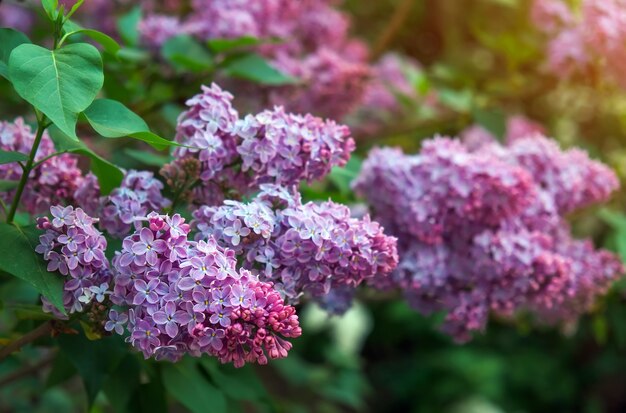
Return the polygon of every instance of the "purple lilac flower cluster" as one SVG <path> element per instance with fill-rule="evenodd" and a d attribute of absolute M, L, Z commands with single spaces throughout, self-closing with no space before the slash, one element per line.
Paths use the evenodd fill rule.
<path fill-rule="evenodd" d="M 417 311 L 427 313 L 444 310 L 448 313 L 443 329 L 460 341 L 470 340 L 472 331 L 485 329 L 490 312 L 508 318 L 520 311 L 532 311 L 541 321 L 554 323 L 571 321 L 590 308 L 595 301 L 624 270 L 618 258 L 609 252 L 594 249 L 591 242 L 573 240 L 563 214 L 593 203 L 605 201 L 619 185 L 615 174 L 606 166 L 592 160 L 581 150 L 561 151 L 555 143 L 539 135 L 514 140 L 506 147 L 493 142 L 484 144 L 472 150 L 458 141 L 442 138 L 426 141 L 419 155 L 409 156 L 396 149 L 376 149 L 371 152 L 355 185 L 355 190 L 369 201 L 376 218 L 398 237 L 401 261 L 392 276 L 376 285 L 381 288 L 400 287 Z"/>
<path fill-rule="evenodd" d="M 25 207 L 26 211 L 32 214 L 38 214 L 48 210 L 50 205 L 61 204 L 72 204 L 75 190 L 81 185 L 84 179 L 81 170 L 77 167 L 77 158 L 69 154 L 64 154 L 48 159 L 32 171 L 28 182 L 23 193 L 21 205 Z M 18 118 L 13 122 L 0 122 L 0 150 L 18 152 L 29 154 L 34 143 L 35 136 L 30 127 L 24 123 L 23 118 Z M 19 163 L 0 164 L 0 179 L 10 181 L 17 181 L 21 178 L 23 171 Z M 45 132 L 35 157 L 35 161 L 40 161 L 55 152 L 54 144 L 46 132 Z M 0 195 L 5 202 L 11 202 L 16 190 L 10 190 Z"/>
<path fill-rule="evenodd" d="M 329 173 L 332 167 L 345 165 L 354 147 L 354 142 L 347 127 L 309 115 L 298 115 L 287 113 L 279 107 L 240 119 L 238 114 L 231 105 L 232 96 L 215 84 L 210 87 L 203 87 L 203 93 L 187 101 L 189 108 L 179 119 L 177 141 L 188 146 L 176 148 L 174 152 L 175 162 L 164 169 L 164 174 L 168 179 L 194 181 L 198 177 L 200 184 L 193 190 L 196 203 L 213 205 L 221 203 L 226 195 L 237 198 L 254 192 L 261 184 L 272 183 L 287 186 L 293 186 L 304 180 L 311 181 L 322 178 Z M 180 172 L 191 159 L 197 159 L 200 164 L 197 177 L 190 177 Z"/>
<path fill-rule="evenodd" d="M 256 0 L 252 1 L 232 0 L 193 0 L 189 13 L 183 15 L 155 13 L 154 9 L 147 13 L 139 26 L 142 40 L 148 47 L 159 47 L 170 37 L 180 34 L 192 35 L 202 41 L 227 38 L 252 37 L 269 40 L 279 38 L 282 42 L 267 42 L 257 48 L 276 68 L 299 80 L 298 84 L 277 88 L 246 88 L 251 94 L 251 101 L 259 101 L 258 110 L 267 104 L 284 106 L 290 111 L 311 113 L 339 118 L 348 113 L 358 104 L 364 92 L 368 79 L 367 49 L 364 44 L 350 39 L 348 34 L 350 23 L 348 17 L 337 9 L 328 1 Z"/>
<path fill-rule="evenodd" d="M 547 49 L 549 69 L 560 76 L 586 72 L 592 65 L 600 65 L 604 72 L 622 86 L 626 86 L 623 80 L 626 69 L 625 59 L 626 55 L 626 28 L 626 0 L 584 0 L 580 8 L 580 13 L 572 10 L 565 0 L 534 0 L 531 15 L 534 24 L 549 37 L 549 43 Z"/>
<path fill-rule="evenodd" d="M 83 308 L 95 301 L 101 304 L 110 293 L 109 289 L 110 277 L 109 264 L 104 253 L 107 246 L 106 238 L 93 226 L 98 220 L 89 216 L 80 208 L 53 206 L 50 209 L 52 220 L 46 217 L 38 219 L 38 228 L 46 231 L 40 238 L 40 243 L 36 248 L 36 252 L 43 255 L 48 264 L 47 269 L 52 272 L 57 271 L 67 277 L 64 287 L 63 298 L 64 307 L 69 314 L 76 312 L 82 312 Z M 44 311 L 51 312 L 59 318 L 63 318 L 62 314 L 46 299 L 42 297 Z"/>
<path fill-rule="evenodd" d="M 136 218 L 145 217 L 149 211 L 160 210 L 170 205 L 170 201 L 162 196 L 163 184 L 155 178 L 152 172 L 144 171 L 128 170 L 125 175 L 120 187 L 115 189 L 107 196 L 99 197 L 99 184 L 94 174 L 88 174 L 75 192 L 76 202 L 90 214 L 100 217 L 100 227 L 112 236 L 122 238 L 130 232 L 136 222 Z"/>
<path fill-rule="evenodd" d="M 347 207 L 331 202 L 303 204 L 298 195 L 293 195 L 279 187 L 270 185 L 262 187 L 261 193 L 249 203 L 229 201 L 218 207 L 204 206 L 195 211 L 193 225 L 199 230 L 195 240 L 217 239 L 219 245 L 232 250 L 242 258 L 244 267 L 258 273 L 261 279 L 276 282 L 276 287 L 294 304 L 302 294 L 306 293 L 324 303 L 324 297 L 339 288 L 354 288 L 363 282 L 386 277 L 396 267 L 398 259 L 395 238 L 384 235 L 382 227 L 367 216 L 360 220 L 351 218 Z M 345 310 L 348 306 L 335 303 L 332 308 Z"/>
<path fill-rule="evenodd" d="M 237 367 L 254 362 L 265 364 L 270 359 L 286 357 L 292 344 L 285 339 L 298 337 L 301 333 L 295 309 L 285 303 L 271 283 L 261 282 L 247 270 L 238 269 L 234 251 L 222 248 L 211 238 L 197 242 L 188 240 L 189 227 L 180 215 L 166 216 L 150 213 L 144 226 L 123 240 L 123 250 L 116 253 L 113 264 L 115 274 L 114 289 L 111 299 L 114 303 L 127 308 L 123 312 L 112 310 L 105 329 L 122 334 L 125 328 L 131 333 L 127 340 L 148 358 L 177 360 L 187 353 L 198 357 L 204 354 L 215 356 L 223 363 L 231 362 Z"/>

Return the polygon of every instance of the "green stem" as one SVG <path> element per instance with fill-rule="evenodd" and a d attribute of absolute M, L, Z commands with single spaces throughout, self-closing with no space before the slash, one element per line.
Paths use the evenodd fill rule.
<path fill-rule="evenodd" d="M 49 126 L 44 115 L 42 115 L 42 119 L 38 119 L 38 127 L 35 139 L 29 155 L 29 159 L 23 169 L 24 169 L 14 197 L 7 217 L 7 223 L 13 223 L 18 206 L 33 167 L 35 161 L 35 157 L 41 142 L 45 129 Z"/>

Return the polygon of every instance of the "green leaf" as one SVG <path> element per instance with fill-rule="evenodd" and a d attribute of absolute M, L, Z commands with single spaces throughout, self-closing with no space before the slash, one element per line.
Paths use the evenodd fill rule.
<path fill-rule="evenodd" d="M 0 180 L 0 192 L 4 192 L 8 191 L 17 187 L 19 183 L 19 181 L 4 180 Z"/>
<path fill-rule="evenodd" d="M 146 165 L 160 167 L 168 163 L 172 160 L 171 156 L 167 155 L 160 155 L 152 152 L 128 148 L 124 150 L 125 154 L 133 159 L 138 161 Z"/>
<path fill-rule="evenodd" d="M 115 369 L 105 383 L 103 389 L 107 398 L 117 413 L 130 412 L 129 404 L 134 394 L 140 386 L 140 365 L 136 358 L 131 354 L 127 354 L 118 365 L 117 369 Z"/>
<path fill-rule="evenodd" d="M 9 79 L 8 70 L 8 63 L 11 52 L 18 46 L 22 44 L 27 44 L 31 43 L 28 37 L 23 33 L 13 29 L 7 28 L 0 28 L 0 75 L 8 79 Z"/>
<path fill-rule="evenodd" d="M 69 44 L 58 50 L 52 51 L 33 44 L 23 44 L 14 49 L 9 60 L 9 74 L 15 88 L 19 95 L 43 113 L 67 135 L 76 139 L 75 129 L 79 113 L 85 110 L 93 101 L 103 84 L 102 60 L 99 52 L 94 46 L 85 43 Z"/>
<path fill-rule="evenodd" d="M 0 150 L 0 164 L 6 164 L 16 162 L 24 161 L 28 161 L 29 157 L 25 154 L 20 152 L 4 151 Z"/>
<path fill-rule="evenodd" d="M 358 176 L 363 161 L 356 155 L 351 157 L 344 168 L 334 167 L 330 173 L 329 178 L 337 187 L 342 195 L 347 196 L 352 195 L 351 186 L 352 181 Z"/>
<path fill-rule="evenodd" d="M 212 379 L 223 392 L 229 397 L 235 400 L 240 400 L 255 401 L 265 399 L 268 395 L 266 390 L 250 365 L 247 365 L 242 368 L 235 368 L 231 366 L 223 365 L 219 365 L 215 359 L 201 358 L 200 363 L 210 375 Z"/>
<path fill-rule="evenodd" d="M 124 174 L 118 167 L 90 150 L 84 143 L 76 141 L 61 132 L 58 128 L 53 127 L 48 130 L 51 138 L 55 144 L 56 149 L 59 151 L 74 153 L 89 157 L 91 160 L 91 170 L 96 176 L 99 182 L 102 195 L 106 195 L 119 186 L 123 180 Z"/>
<path fill-rule="evenodd" d="M 117 41 L 111 37 L 99 31 L 91 29 L 79 28 L 65 34 L 63 38 L 68 38 L 74 35 L 83 35 L 89 37 L 98 43 L 103 47 L 105 51 L 115 56 L 121 48 Z"/>
<path fill-rule="evenodd" d="M 39 243 L 41 232 L 34 227 L 20 227 L 15 225 L 0 223 L 0 251 L 4 252 L 0 257 L 0 269 L 30 283 L 60 311 L 65 315 L 65 310 L 63 306 L 63 276 L 57 272 L 48 272 L 46 263 L 41 256 L 35 252 L 35 248 Z"/>
<path fill-rule="evenodd" d="M 46 13 L 50 20 L 55 21 L 57 17 L 58 0 L 42 0 L 41 2 L 44 9 Z"/>
<path fill-rule="evenodd" d="M 164 139 L 155 134 L 150 131 L 148 126 L 144 120 L 118 101 L 107 99 L 97 99 L 82 113 L 97 133 L 104 137 L 111 138 L 117 138 L 126 136 L 146 142 L 158 150 L 162 150 L 170 146 L 180 146 L 178 143 Z"/>
<path fill-rule="evenodd" d="M 46 382 L 46 387 L 48 388 L 53 387 L 64 382 L 68 380 L 76 374 L 76 368 L 72 364 L 67 356 L 65 356 L 63 352 L 59 352 L 56 356 L 50 372 L 48 375 Z"/>
<path fill-rule="evenodd" d="M 142 17 L 141 7 L 137 6 L 125 15 L 119 18 L 117 25 L 119 33 L 122 38 L 128 45 L 135 46 L 139 44 L 140 35 L 138 29 L 138 24 Z"/>
<path fill-rule="evenodd" d="M 71 8 L 70 10 L 65 17 L 68 20 L 72 17 L 75 12 L 81 7 L 85 0 L 78 0 Z"/>
<path fill-rule="evenodd" d="M 212 39 L 207 42 L 208 47 L 215 53 L 222 53 L 227 52 L 246 47 L 255 46 L 261 44 L 261 40 L 255 37 L 251 36 L 245 36 L 237 38 L 231 39 L 227 38 L 219 39 Z"/>
<path fill-rule="evenodd" d="M 506 115 L 502 111 L 496 110 L 487 110 L 476 108 L 473 111 L 474 121 L 496 137 L 501 141 L 504 139 L 506 133 L 507 125 Z"/>
<path fill-rule="evenodd" d="M 116 335 L 104 338 L 97 341 L 90 341 L 82 334 L 71 335 L 65 334 L 58 337 L 59 345 L 63 353 L 77 370 L 83 380 L 87 394 L 88 402 L 90 407 L 106 381 L 115 370 L 120 362 L 127 353 L 126 347 L 121 337 Z"/>
<path fill-rule="evenodd" d="M 175 399 L 194 413 L 205 413 L 209 411 L 212 413 L 226 413 L 227 409 L 225 396 L 205 379 L 200 373 L 195 363 L 186 360 L 175 364 L 168 364 L 163 366 L 163 381 L 166 389 Z"/>
<path fill-rule="evenodd" d="M 152 379 L 149 383 L 141 384 L 138 389 L 134 394 L 129 411 L 133 413 L 168 413 L 166 394 L 167 394 L 160 380 Z"/>
<path fill-rule="evenodd" d="M 209 69 L 213 67 L 213 60 L 211 54 L 199 43 L 192 37 L 188 35 L 178 35 L 167 40 L 162 46 L 161 51 L 164 58 L 170 62 L 174 66 L 180 69 L 186 69 L 195 72 L 200 72 Z"/>
<path fill-rule="evenodd" d="M 225 72 L 230 76 L 244 79 L 252 81 L 256 83 L 267 85 L 284 85 L 298 83 L 296 79 L 281 72 L 272 66 L 262 57 L 256 54 L 246 54 L 229 60 L 223 66 Z"/>

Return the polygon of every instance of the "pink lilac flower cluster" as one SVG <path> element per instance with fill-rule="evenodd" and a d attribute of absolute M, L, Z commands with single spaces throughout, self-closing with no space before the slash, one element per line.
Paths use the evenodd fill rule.
<path fill-rule="evenodd" d="M 515 115 L 509 117 L 506 122 L 506 128 L 504 137 L 504 141 L 509 144 L 518 139 L 529 137 L 536 135 L 545 135 L 546 131 L 545 127 L 539 123 L 532 120 L 522 115 Z M 497 142 L 498 138 L 492 133 L 479 125 L 472 125 L 461 132 L 460 137 L 463 141 L 464 145 L 471 150 L 477 149 L 485 145 Z"/>
<path fill-rule="evenodd" d="M 212 238 L 196 242 L 188 240 L 189 227 L 180 215 L 166 216 L 150 213 L 146 219 L 145 225 L 123 241 L 122 250 L 113 258 L 114 282 L 113 303 L 123 307 L 124 311 L 112 310 L 104 329 L 122 334 L 126 328 L 131 335 L 126 339 L 146 357 L 176 361 L 186 354 L 198 357 L 205 354 L 217 357 L 223 363 L 232 363 L 237 367 L 256 362 L 263 365 L 271 359 L 286 357 L 291 345 L 286 339 L 300 337 L 301 331 L 294 307 L 286 305 L 271 283 L 261 282 L 247 270 L 238 269 L 234 251 L 221 248 Z"/>
<path fill-rule="evenodd" d="M 69 154 L 63 154 L 47 160 L 33 170 L 24 191 L 21 204 L 26 211 L 34 215 L 48 210 L 50 205 L 61 204 L 73 204 L 74 191 L 83 183 L 84 178 L 77 164 L 77 158 Z M 30 126 L 24 123 L 23 118 L 18 118 L 13 122 L 0 122 L 0 150 L 29 154 L 34 143 L 35 136 Z M 10 181 L 20 181 L 23 171 L 19 163 L 0 164 L 0 179 Z M 54 145 L 48 134 L 44 133 L 35 158 L 37 162 L 55 153 Z M 15 194 L 15 189 L 0 194 L 4 202 L 10 202 Z"/>
<path fill-rule="evenodd" d="M 353 289 L 364 281 L 369 281 L 376 277 L 385 278 L 397 265 L 396 239 L 385 235 L 381 226 L 366 216 L 362 219 L 351 218 L 347 207 L 331 202 L 302 204 L 298 194 L 293 195 L 283 188 L 270 185 L 262 187 L 261 193 L 249 203 L 229 201 L 218 207 L 204 206 L 195 211 L 193 225 L 199 230 L 195 240 L 217 239 L 219 245 L 230 249 L 240 256 L 244 267 L 258 273 L 261 279 L 275 282 L 277 287 L 291 302 L 296 303 L 301 295 L 305 293 L 324 303 L 326 295 L 340 288 Z M 335 302 L 330 308 L 346 310 L 349 303 L 340 306 L 336 297 L 328 303 Z"/>
<path fill-rule="evenodd" d="M 128 170 L 125 175 L 120 187 L 115 189 L 107 196 L 99 197 L 99 185 L 95 176 L 90 172 L 75 192 L 76 203 L 86 210 L 89 214 L 100 217 L 100 227 L 112 236 L 123 238 L 130 232 L 136 222 L 136 217 L 145 217 L 149 211 L 160 210 L 170 205 L 170 201 L 162 195 L 163 184 L 155 178 L 152 172 L 144 171 Z"/>
<path fill-rule="evenodd" d="M 595 250 L 590 241 L 579 241 L 572 238 L 564 215 L 579 208 L 606 200 L 619 185 L 616 175 L 603 164 L 592 160 L 581 150 L 561 151 L 553 141 L 539 135 L 513 140 L 507 147 L 491 142 L 471 150 L 460 142 L 443 137 L 425 142 L 421 153 L 412 157 L 394 149 L 374 149 L 365 163 L 361 174 L 355 183 L 355 190 L 369 201 L 376 219 L 398 237 L 401 262 L 392 276 L 375 285 L 380 288 L 401 287 L 412 305 L 420 312 L 448 311 L 443 329 L 459 341 L 470 340 L 472 330 L 484 330 L 490 313 L 509 318 L 520 311 L 531 311 L 541 321 L 554 323 L 571 321 L 590 308 L 596 300 L 624 270 L 618 258 L 607 251 Z"/>
<path fill-rule="evenodd" d="M 531 15 L 534 24 L 550 38 L 547 51 L 549 69 L 560 76 L 587 71 L 593 66 L 598 66 L 618 83 L 625 87 L 624 79 L 626 52 L 626 0 L 583 0 L 579 14 L 570 8 L 565 0 L 534 0 Z"/>
<path fill-rule="evenodd" d="M 43 255 L 48 264 L 47 269 L 52 272 L 56 271 L 67 277 L 64 285 L 63 304 L 68 314 L 82 312 L 83 308 L 94 302 L 102 303 L 110 292 L 109 287 L 110 277 L 109 264 L 105 255 L 107 245 L 106 238 L 93 226 L 98 220 L 89 216 L 80 208 L 53 206 L 50 209 L 52 220 L 46 217 L 40 218 L 37 222 L 38 228 L 46 232 L 40 236 L 40 243 L 36 248 L 36 252 Z M 44 311 L 51 312 L 60 319 L 64 317 L 46 298 L 42 297 Z"/>
<path fill-rule="evenodd" d="M 317 115 L 339 118 L 351 111 L 360 101 L 370 74 L 367 62 L 367 48 L 361 43 L 348 38 L 350 20 L 329 1 L 309 0 L 295 2 L 290 0 L 193 0 L 188 14 L 181 16 L 169 12 L 161 14 L 153 11 L 147 13 L 138 26 L 143 41 L 149 48 L 159 47 L 170 37 L 181 34 L 191 35 L 202 41 L 227 38 L 253 37 L 265 40 L 257 49 L 276 68 L 299 81 L 295 84 L 278 88 L 253 87 L 240 90 L 251 92 L 251 99 L 259 102 L 257 110 L 266 105 L 284 105 L 289 111 L 313 113 Z M 267 41 L 280 38 L 279 42 Z"/>
<path fill-rule="evenodd" d="M 225 194 L 234 197 L 251 194 L 263 183 L 272 183 L 289 187 L 296 185 L 301 181 L 312 181 L 322 178 L 329 173 L 332 167 L 345 165 L 355 146 L 347 127 L 309 115 L 298 115 L 287 113 L 279 107 L 240 119 L 238 113 L 232 107 L 233 96 L 215 84 L 210 87 L 203 87 L 203 93 L 187 101 L 189 109 L 180 116 L 176 140 L 187 146 L 174 149 L 174 166 L 165 169 L 182 170 L 190 158 L 200 161 L 199 180 L 201 184 L 196 186 L 194 197 L 197 203 L 214 205 L 222 202 Z"/>

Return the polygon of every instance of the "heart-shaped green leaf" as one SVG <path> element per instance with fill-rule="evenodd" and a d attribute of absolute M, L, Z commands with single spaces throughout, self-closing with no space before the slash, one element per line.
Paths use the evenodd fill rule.
<path fill-rule="evenodd" d="M 101 32 L 96 30 L 83 28 L 79 26 L 78 27 L 64 35 L 64 38 L 68 38 L 75 35 L 83 35 L 89 37 L 101 45 L 104 49 L 104 50 L 115 56 L 120 49 L 120 45 L 111 37 Z"/>
<path fill-rule="evenodd" d="M 219 413 L 227 411 L 226 400 L 222 392 L 217 389 L 202 376 L 195 363 L 189 360 L 184 360 L 175 364 L 167 364 L 163 366 L 163 380 L 165 387 L 171 396 L 194 413 L 206 413 L 209 406 L 212 413 Z"/>
<path fill-rule="evenodd" d="M 262 57 L 256 54 L 246 54 L 227 61 L 224 65 L 225 72 L 231 76 L 248 80 L 261 84 L 270 85 L 281 85 L 298 83 L 296 79 L 283 73 L 271 65 Z"/>
<path fill-rule="evenodd" d="M 64 134 L 57 128 L 49 128 L 49 133 L 58 151 L 74 153 L 89 157 L 91 160 L 91 170 L 98 179 L 100 185 L 101 195 L 108 195 L 112 190 L 120 186 L 124 175 L 122 171 L 115 165 L 93 152 L 83 143 L 75 140 Z"/>
<path fill-rule="evenodd" d="M 39 236 L 42 232 L 33 227 L 21 227 L 11 224 L 0 223 L 0 251 L 5 251 L 0 256 L 0 269 L 30 283 L 60 311 L 65 314 L 65 310 L 63 306 L 63 276 L 57 272 L 51 272 L 47 271 L 47 265 L 41 256 L 35 252 L 35 248 L 39 243 Z"/>
<path fill-rule="evenodd" d="M 11 52 L 19 45 L 31 43 L 28 37 L 24 33 L 8 28 L 0 28 L 0 75 L 8 79 L 8 63 Z"/>
<path fill-rule="evenodd" d="M 213 60 L 211 55 L 208 50 L 199 43 L 192 37 L 188 35 L 180 35 L 168 39 L 163 45 L 161 51 L 162 55 L 175 67 L 184 70 L 188 70 L 194 72 L 200 72 L 209 69 L 213 67 Z"/>
<path fill-rule="evenodd" d="M 28 161 L 29 158 L 26 154 L 19 152 L 8 151 L 4 151 L 0 150 L 0 164 L 4 164 L 22 161 Z"/>
<path fill-rule="evenodd" d="M 69 44 L 61 49 L 52 51 L 33 44 L 23 44 L 15 48 L 9 57 L 9 76 L 18 94 L 37 109 L 43 113 L 68 136 L 77 139 L 75 129 L 79 113 L 83 111 L 92 103 L 103 84 L 104 78 L 102 68 L 102 60 L 99 52 L 94 46 L 85 43 Z"/>
<path fill-rule="evenodd" d="M 221 53 L 228 52 L 239 49 L 252 46 L 256 46 L 262 43 L 261 39 L 255 37 L 249 36 L 244 36 L 237 38 L 232 39 L 230 38 L 218 38 L 207 41 L 207 45 L 213 52 L 217 53 Z"/>
<path fill-rule="evenodd" d="M 121 103 L 117 101 L 109 99 L 99 99 L 94 101 L 91 105 L 83 114 L 87 120 L 97 133 L 104 137 L 111 138 L 117 138 L 126 136 L 146 142 L 158 150 L 162 150 L 170 146 L 180 146 L 175 142 L 167 140 L 151 132 L 145 121 Z"/>

